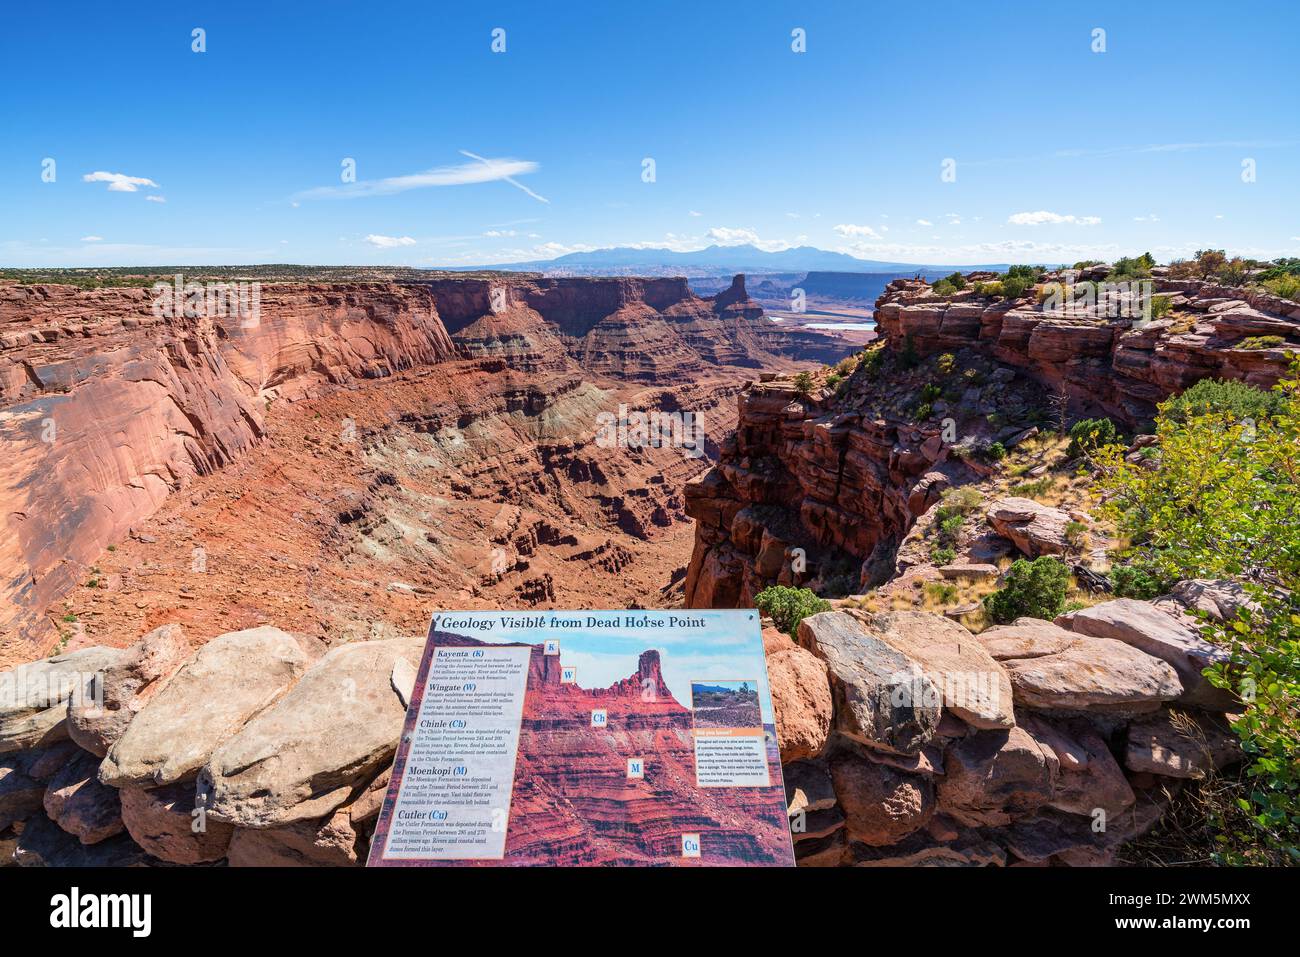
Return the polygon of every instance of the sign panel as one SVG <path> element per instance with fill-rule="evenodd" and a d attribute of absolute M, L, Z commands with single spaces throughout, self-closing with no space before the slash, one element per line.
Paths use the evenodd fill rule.
<path fill-rule="evenodd" d="M 759 622 L 752 610 L 453 612 L 434 615 L 387 795 L 371 843 L 369 866 L 453 865 L 793 865 L 794 861 Z"/>

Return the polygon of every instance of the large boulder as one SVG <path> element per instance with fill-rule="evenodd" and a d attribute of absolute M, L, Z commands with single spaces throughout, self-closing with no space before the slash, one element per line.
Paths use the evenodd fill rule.
<path fill-rule="evenodd" d="M 979 641 L 1007 670 L 1017 704 L 1050 711 L 1131 715 L 1155 711 L 1163 702 L 1177 698 L 1183 689 L 1173 669 L 1160 660 L 1121 642 L 1068 632 L 1042 620 L 1020 619 L 1014 625 L 992 628 L 978 636 Z"/>
<path fill-rule="evenodd" d="M 42 799 L 46 815 L 64 831 L 75 836 L 84 844 L 96 844 L 123 832 L 124 828 L 117 789 L 101 784 L 97 777 L 99 758 L 86 752 L 78 752 L 77 756 L 52 776 Z"/>
<path fill-rule="evenodd" d="M 1018 725 L 1008 730 L 983 731 L 951 744 L 945 755 L 945 775 L 938 782 L 938 807 L 946 814 L 968 826 L 1004 826 L 1016 816 L 1031 814 L 1052 799 L 1055 790 L 1058 764 L 1054 756 Z"/>
<path fill-rule="evenodd" d="M 33 778 L 29 772 L 29 752 L 9 753 L 0 758 L 0 832 L 9 827 L 15 822 L 23 820 L 42 808 L 46 784 Z"/>
<path fill-rule="evenodd" d="M 1007 497 L 993 501 L 986 511 L 986 518 L 994 530 L 1014 543 L 1018 550 L 1031 558 L 1047 555 L 1062 555 L 1070 549 L 1066 535 L 1066 527 L 1071 520 L 1069 514 L 1062 510 L 1043 505 L 1033 500 L 1019 497 Z"/>
<path fill-rule="evenodd" d="M 827 663 L 835 702 L 835 729 L 851 739 L 870 746 L 903 754 L 916 754 L 933 736 L 941 718 L 942 702 L 938 689 L 906 656 L 876 636 L 867 633 L 857 620 L 844 612 L 823 612 L 803 619 L 798 626 L 798 642 Z"/>
<path fill-rule="evenodd" d="M 921 612 L 904 611 L 872 616 L 863 621 L 868 632 L 902 653 L 920 666 L 925 675 L 940 691 L 944 708 L 976 729 L 1007 728 L 1015 724 L 1011 686 L 1005 670 L 972 635 L 966 628 L 942 616 Z"/>
<path fill-rule="evenodd" d="M 72 697 L 68 707 L 68 734 L 80 747 L 102 758 L 149 698 L 161 685 L 190 655 L 190 647 L 179 624 L 166 624 L 152 631 L 128 649 L 96 679 L 90 695 Z"/>
<path fill-rule="evenodd" d="M 1212 772 L 1243 759 L 1239 740 L 1222 717 L 1205 714 L 1195 716 L 1189 712 L 1166 710 L 1134 722 L 1129 726 L 1125 765 L 1135 772 L 1147 772 L 1174 778 L 1202 779 Z"/>
<path fill-rule="evenodd" d="M 121 789 L 121 813 L 125 827 L 137 844 L 154 857 L 170 863 L 188 865 L 219 861 L 225 857 L 234 831 L 233 825 L 215 820 L 208 814 L 195 814 L 196 790 L 193 782 L 171 784 L 157 788 L 145 788 L 129 785 Z"/>
<path fill-rule="evenodd" d="M 96 676 L 116 663 L 124 653 L 119 649 L 96 646 L 21 665 L 0 675 L 0 754 L 51 744 L 67 737 L 67 702 L 74 696 L 84 697 L 92 694 Z"/>
<path fill-rule="evenodd" d="M 1240 609 L 1252 607 L 1254 603 L 1241 584 L 1228 580 L 1193 579 L 1181 581 L 1174 586 L 1169 594 L 1154 600 L 1153 605 L 1178 617 L 1183 613 L 1202 613 L 1219 622 L 1236 618 Z"/>
<path fill-rule="evenodd" d="M 324 821 L 303 821 L 283 827 L 251 829 L 237 828 L 231 840 L 227 855 L 228 864 L 233 867 L 357 866 L 365 851 L 351 823 L 349 812 L 345 809 L 336 812 Z"/>
<path fill-rule="evenodd" d="M 394 671 L 419 664 L 425 642 L 421 637 L 345 644 L 330 651 L 279 701 L 249 721 L 243 729 L 217 748 L 201 774 L 200 787 L 210 794 L 209 815 L 244 828 L 270 828 L 322 817 L 345 803 L 357 787 L 369 781 L 393 759 L 407 709 L 393 682 Z"/>
<path fill-rule="evenodd" d="M 1040 717 L 1028 716 L 1022 724 L 1041 745 L 1051 750 L 1058 763 L 1057 788 L 1047 806 L 1068 813 L 1093 816 L 1099 809 L 1111 817 L 1132 806 L 1135 800 L 1134 792 L 1106 743 L 1085 720 L 1076 720 L 1059 728 Z"/>
<path fill-rule="evenodd" d="M 821 753 L 829 736 L 833 710 L 830 686 L 825 663 L 807 650 L 794 645 L 767 657 L 768 682 L 774 709 L 778 742 L 783 763 L 815 757 Z"/>
<path fill-rule="evenodd" d="M 850 840 L 876 846 L 893 844 L 924 826 L 935 811 L 933 786 L 927 778 L 902 772 L 888 766 L 845 752 L 831 760 L 830 769 L 839 805 L 844 814 L 846 831 Z"/>
<path fill-rule="evenodd" d="M 1180 699 L 1183 703 L 1214 710 L 1232 710 L 1238 703 L 1230 691 L 1213 687 L 1201 673 L 1210 665 L 1227 663 L 1231 658 L 1229 651 L 1204 640 L 1195 629 L 1148 603 L 1122 597 L 1060 616 L 1055 623 L 1080 634 L 1120 641 L 1168 663 L 1176 671 L 1184 690 Z"/>
<path fill-rule="evenodd" d="M 274 627 L 263 627 L 224 634 L 203 646 L 144 706 L 113 745 L 100 768 L 100 780 L 113 785 L 159 785 L 192 778 L 221 744 L 287 691 L 307 669 L 311 660 L 293 636 Z"/>

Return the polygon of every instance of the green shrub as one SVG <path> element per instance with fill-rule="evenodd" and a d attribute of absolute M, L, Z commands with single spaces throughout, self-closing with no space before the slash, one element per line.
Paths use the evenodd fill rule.
<path fill-rule="evenodd" d="M 917 405 L 914 410 L 914 419 L 919 422 L 929 419 L 933 413 L 933 405 L 928 402 L 924 402 Z"/>
<path fill-rule="evenodd" d="M 825 380 L 825 385 L 829 388 L 837 390 L 840 384 L 845 380 L 843 374 L 836 371 L 828 374 Z"/>
<path fill-rule="evenodd" d="M 956 359 L 954 355 L 950 353 L 944 353 L 937 358 L 936 367 L 940 374 L 947 376 L 952 374 L 956 367 Z"/>
<path fill-rule="evenodd" d="M 949 283 L 958 290 L 964 289 L 966 285 L 966 280 L 963 274 L 959 271 L 955 271 L 943 280 Z"/>
<path fill-rule="evenodd" d="M 1072 458 L 1092 452 L 1101 447 L 1115 442 L 1118 434 L 1114 423 L 1108 417 L 1099 419 L 1085 419 L 1078 422 L 1070 429 L 1070 443 L 1067 454 Z"/>
<path fill-rule="evenodd" d="M 905 335 L 903 345 L 898 357 L 898 367 L 903 370 L 909 370 L 915 367 L 919 363 L 920 359 L 911 335 Z"/>
<path fill-rule="evenodd" d="M 1074 520 L 1070 520 L 1064 527 L 1063 533 L 1066 541 L 1072 549 L 1078 550 L 1086 544 L 1088 527 L 1086 523 Z"/>
<path fill-rule="evenodd" d="M 1061 613 L 1070 579 L 1069 569 L 1059 560 L 1048 555 L 1031 561 L 1019 558 L 1008 571 L 1002 588 L 984 597 L 983 604 L 990 617 L 998 623 L 1006 624 L 1020 617 L 1030 617 L 1051 620 Z"/>
<path fill-rule="evenodd" d="M 778 629 L 790 635 L 795 635 L 800 621 L 805 617 L 830 610 L 832 606 L 809 589 L 775 585 L 762 590 L 755 597 L 755 604 L 762 614 L 771 618 Z"/>
<path fill-rule="evenodd" d="M 1263 280 L 1262 285 L 1268 292 L 1281 298 L 1293 301 L 1300 301 L 1300 275 L 1288 273 Z"/>
<path fill-rule="evenodd" d="M 937 296 L 944 297 L 950 296 L 957 292 L 957 287 L 946 279 L 940 279 L 932 288 L 933 293 Z"/>
<path fill-rule="evenodd" d="M 810 396 L 814 386 L 814 380 L 812 374 L 807 371 L 802 371 L 795 376 L 793 382 L 794 389 L 797 395 L 801 397 L 806 398 Z"/>
<path fill-rule="evenodd" d="M 944 546 L 933 549 L 931 553 L 931 559 L 934 564 L 940 566 L 951 564 L 956 560 L 956 551 L 950 547 Z"/>
<path fill-rule="evenodd" d="M 979 448 L 978 453 L 979 457 L 985 461 L 990 462 L 996 462 L 1001 460 L 1006 457 L 1007 452 L 1005 446 L 1000 442 L 996 441 Z"/>
<path fill-rule="evenodd" d="M 1000 298 L 1004 296 L 1004 287 L 1002 282 L 999 281 L 977 282 L 974 287 L 976 295 L 984 297 Z"/>
<path fill-rule="evenodd" d="M 1162 318 L 1170 312 L 1172 308 L 1172 297 L 1165 295 L 1154 295 L 1151 300 L 1151 318 L 1156 319 Z"/>
<path fill-rule="evenodd" d="M 1019 276 L 1009 276 L 1001 281 L 1002 295 L 1006 298 L 1015 300 L 1021 298 L 1025 292 L 1034 282 L 1030 279 Z"/>
<path fill-rule="evenodd" d="M 1123 257 L 1116 261 L 1107 277 L 1107 281 L 1119 281 L 1146 278 L 1150 277 L 1150 271 L 1156 262 L 1149 252 L 1137 257 Z"/>
<path fill-rule="evenodd" d="M 1244 338 L 1234 348 L 1242 350 L 1260 350 L 1281 347 L 1285 342 L 1284 336 L 1276 335 L 1268 335 Z"/>
<path fill-rule="evenodd" d="M 1172 423 L 1186 423 L 1193 415 L 1216 414 L 1237 422 L 1249 419 L 1258 423 L 1277 413 L 1281 405 L 1278 393 L 1264 391 L 1236 380 L 1206 379 L 1198 382 L 1178 396 L 1171 398 L 1160 406 L 1160 416 Z"/>
<path fill-rule="evenodd" d="M 1167 593 L 1173 583 L 1162 580 L 1160 576 L 1149 569 L 1130 564 L 1113 567 L 1109 574 L 1115 596 L 1143 600 L 1148 600 Z"/>
<path fill-rule="evenodd" d="M 957 586 L 949 583 L 938 581 L 933 581 L 926 584 L 924 588 L 926 595 L 935 602 L 941 604 L 947 604 L 956 600 L 959 593 Z"/>
<path fill-rule="evenodd" d="M 1043 270 L 1041 266 L 1033 265 L 1011 265 L 1002 277 L 1003 281 L 1009 278 L 1025 279 L 1031 284 L 1037 281 Z"/>

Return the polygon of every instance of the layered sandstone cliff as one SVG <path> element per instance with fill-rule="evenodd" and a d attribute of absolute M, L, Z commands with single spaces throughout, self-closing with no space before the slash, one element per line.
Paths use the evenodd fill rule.
<path fill-rule="evenodd" d="M 6 532 L 0 544 L 0 632 L 7 641 L 49 643 L 48 606 L 75 585 L 104 583 L 96 559 L 157 511 L 170 494 L 264 446 L 278 409 L 403 376 L 417 378 L 399 402 L 378 392 L 352 408 L 325 405 L 310 414 L 335 418 L 328 429 L 285 427 L 284 437 L 302 444 L 252 487 L 275 487 L 286 469 L 324 469 L 346 487 L 355 456 L 338 438 L 351 430 L 384 458 L 383 429 L 399 428 L 431 440 L 418 461 L 456 464 L 469 498 L 480 475 L 502 485 L 497 501 L 530 501 L 519 479 L 536 472 L 539 493 L 557 497 L 561 513 L 580 513 L 587 507 L 563 502 L 566 469 L 579 481 L 604 474 L 601 519 L 635 530 L 666 526 L 682 506 L 669 504 L 697 460 L 665 462 L 662 469 L 679 484 L 661 495 L 638 480 L 617 488 L 619 462 L 601 462 L 589 452 L 596 414 L 622 399 L 648 409 L 714 411 L 729 403 L 746 366 L 838 357 L 846 350 L 831 337 L 786 336 L 747 299 L 740 277 L 726 293 L 707 300 L 692 295 L 683 280 L 541 280 L 505 277 L 392 283 L 265 283 L 256 315 L 186 315 L 162 309 L 152 289 L 114 288 L 86 291 L 64 285 L 0 285 L 0 494 Z M 362 500 L 402 492 L 395 483 L 360 474 Z M 301 534 L 301 503 L 286 513 L 285 538 Z M 249 513 L 242 525 L 245 544 L 257 538 L 262 523 Z M 607 541 L 575 542 L 575 551 L 609 549 Z M 550 586 L 540 574 L 530 587 L 544 598 Z M 633 385 L 637 392 L 615 395 L 613 384 Z M 409 468 L 417 449 L 407 448 L 400 468 Z M 514 465 L 500 457 L 510 446 L 518 450 Z M 412 500 L 416 522 L 428 508 Z M 356 506 L 338 505 L 337 514 L 351 514 Z M 722 365 L 736 370 L 717 380 Z"/>

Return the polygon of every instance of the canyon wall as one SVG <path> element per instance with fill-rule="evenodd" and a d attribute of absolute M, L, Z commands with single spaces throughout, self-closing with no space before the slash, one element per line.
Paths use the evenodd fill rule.
<path fill-rule="evenodd" d="M 0 544 L 0 636 L 42 642 L 52 634 L 44 611 L 72 586 L 96 578 L 95 559 L 155 511 L 169 495 L 265 443 L 272 406 L 427 367 L 445 369 L 444 398 L 462 391 L 451 380 L 471 382 L 481 405 L 530 411 L 542 422 L 553 399 L 595 413 L 601 392 L 583 384 L 604 378 L 655 387 L 645 400 L 668 412 L 686 402 L 711 408 L 716 397 L 693 386 L 722 364 L 741 366 L 838 357 L 848 350 L 831 337 L 785 335 L 748 300 L 740 276 L 725 294 L 706 300 L 693 296 L 682 280 L 539 280 L 506 278 L 390 283 L 262 283 L 257 315 L 194 315 L 159 308 L 154 289 L 108 288 L 88 291 L 60 285 L 0 285 L 0 496 L 6 534 Z M 629 521 L 648 522 L 654 507 L 632 519 L 640 507 L 630 502 Z M 458 426 L 455 417 L 437 416 L 436 428 Z"/>
<path fill-rule="evenodd" d="M 1129 429 L 1151 421 L 1158 402 L 1209 376 L 1236 379 L 1267 389 L 1283 375 L 1300 339 L 1300 305 L 1273 297 L 1197 281 L 1155 280 L 1155 293 L 1169 297 L 1170 315 L 1146 322 L 1104 317 L 1098 311 L 1070 310 L 1056 315 L 1029 301 L 990 300 L 968 291 L 939 298 L 924 281 L 895 279 L 876 303 L 875 314 L 888 356 L 956 353 L 958 370 L 979 364 L 985 376 L 953 402 L 935 402 L 932 416 L 916 419 L 917 397 L 929 383 L 922 371 L 910 372 L 897 363 L 879 376 L 861 368 L 838 392 L 823 388 L 801 397 L 789 380 L 759 381 L 740 397 L 736 436 L 724 444 L 717 467 L 687 489 L 687 512 L 697 520 L 696 540 L 686 582 L 686 602 L 693 607 L 748 607 L 755 593 L 770 584 L 798 584 L 815 578 L 834 560 L 850 566 L 854 587 L 879 582 L 893 573 L 892 549 L 947 487 L 968 481 L 983 470 L 975 458 L 957 456 L 941 432 L 944 416 L 955 420 L 960 441 L 1010 442 L 1046 415 L 1056 396 L 1064 396 L 1073 415 L 1108 415 Z M 1276 335 L 1287 341 L 1274 348 L 1239 348 L 1245 338 Z"/>

